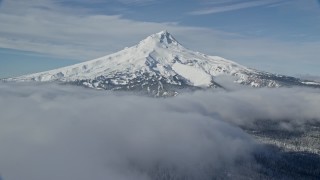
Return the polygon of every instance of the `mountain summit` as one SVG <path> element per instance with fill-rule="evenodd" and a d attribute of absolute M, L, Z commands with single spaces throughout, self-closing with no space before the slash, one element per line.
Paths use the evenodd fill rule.
<path fill-rule="evenodd" d="M 158 43 L 169 45 L 173 45 L 177 46 L 181 45 L 167 30 L 163 30 L 165 31 L 162 31 L 158 33 L 152 35 L 148 37 L 142 41 L 140 42 L 142 43 L 149 44 L 145 42 Z"/>
<path fill-rule="evenodd" d="M 6 81 L 37 81 L 42 82 L 55 81 L 80 85 L 96 89 L 117 90 L 128 90 L 145 91 L 153 95 L 160 96 L 167 96 L 176 94 L 180 90 L 188 88 L 192 89 L 197 88 L 220 87 L 222 86 L 214 81 L 217 76 L 226 75 L 234 77 L 236 83 L 248 85 L 255 87 L 276 87 L 286 85 L 299 84 L 303 85 L 304 83 L 298 79 L 291 77 L 275 75 L 247 68 L 232 61 L 216 56 L 210 56 L 184 48 L 168 31 L 162 31 L 152 35 L 141 41 L 136 45 L 125 49 L 113 54 L 92 60 L 77 64 L 53 70 L 27 75 L 19 77 L 6 79 Z"/>

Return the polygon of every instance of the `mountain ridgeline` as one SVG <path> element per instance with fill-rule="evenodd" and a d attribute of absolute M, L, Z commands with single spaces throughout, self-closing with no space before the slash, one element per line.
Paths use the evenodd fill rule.
<path fill-rule="evenodd" d="M 320 83 L 309 81 L 304 81 L 297 78 L 286 76 L 273 74 L 252 69 L 246 67 L 229 60 L 216 56 L 211 56 L 190 50 L 182 46 L 171 34 L 166 31 L 162 31 L 152 35 L 141 41 L 136 45 L 125 49 L 113 54 L 92 60 L 77 64 L 53 70 L 12 78 L 5 79 L 4 81 L 26 82 L 30 81 L 43 82 L 58 82 L 83 86 L 95 89 L 113 90 L 132 91 L 143 92 L 153 96 L 173 96 L 183 91 L 189 90 L 220 87 L 224 89 L 223 85 L 216 82 L 215 78 L 221 76 L 232 76 L 235 83 L 256 87 L 304 86 L 315 87 L 320 87 Z"/>

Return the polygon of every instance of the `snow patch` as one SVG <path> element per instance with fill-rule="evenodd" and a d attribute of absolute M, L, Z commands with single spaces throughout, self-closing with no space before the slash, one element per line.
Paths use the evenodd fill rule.
<path fill-rule="evenodd" d="M 302 82 L 303 84 L 310 85 L 320 85 L 320 83 L 314 82 Z"/>
<path fill-rule="evenodd" d="M 191 82 L 193 84 L 191 85 L 202 87 L 207 87 L 211 85 L 212 84 L 211 82 L 212 80 L 211 75 L 208 74 L 201 70 L 201 69 L 179 63 L 174 63 L 172 66 L 172 68 L 175 72 Z"/>
<path fill-rule="evenodd" d="M 85 62 L 57 69 L 49 71 L 43 72 L 7 79 L 7 81 L 53 81 L 72 82 L 82 80 L 93 80 L 98 77 L 102 77 L 106 79 L 113 79 L 110 84 L 119 85 L 128 85 L 132 79 L 136 77 L 136 73 L 142 74 L 144 73 L 166 79 L 168 83 L 177 84 L 181 83 L 174 80 L 177 74 L 189 80 L 190 85 L 201 87 L 207 87 L 212 85 L 212 78 L 221 75 L 229 75 L 237 77 L 237 82 L 245 82 L 249 79 L 247 74 L 254 74 L 256 72 L 229 60 L 216 56 L 210 56 L 184 48 L 171 34 L 166 31 L 161 31 L 160 33 L 154 34 L 148 37 L 135 46 L 125 48 L 125 49 L 110 55 Z M 100 84 L 92 84 L 91 86 L 98 88 Z M 148 79 L 142 79 L 136 82 L 148 81 Z M 89 86 L 87 83 L 83 85 Z M 255 86 L 258 84 L 251 84 Z"/>

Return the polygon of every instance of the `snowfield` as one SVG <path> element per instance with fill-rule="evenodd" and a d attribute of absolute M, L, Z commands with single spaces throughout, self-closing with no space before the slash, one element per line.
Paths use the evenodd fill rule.
<path fill-rule="evenodd" d="M 76 80 L 93 79 L 100 76 L 112 77 L 119 72 L 123 74 L 135 74 L 135 72 L 148 72 L 154 74 L 160 74 L 163 78 L 168 78 L 179 75 L 190 81 L 189 84 L 195 86 L 209 86 L 211 83 L 212 77 L 224 74 L 232 75 L 237 74 L 241 79 L 245 79 L 247 75 L 245 74 L 253 71 L 234 62 L 225 59 L 221 57 L 214 56 L 210 56 L 189 50 L 183 47 L 171 34 L 166 31 L 162 31 L 152 35 L 143 40 L 137 45 L 125 49 L 116 53 L 89 61 L 49 71 L 32 74 L 10 79 L 16 81 L 54 81 L 58 80 L 67 82 Z"/>
<path fill-rule="evenodd" d="M 187 90 L 221 87 L 225 88 L 223 84 L 215 82 L 216 77 L 223 76 L 228 76 L 233 78 L 235 83 L 246 85 L 257 88 L 262 87 L 303 86 L 320 87 L 320 83 L 310 82 L 304 82 L 297 78 L 273 74 L 252 69 L 246 67 L 229 60 L 216 56 L 211 56 L 190 50 L 182 46 L 171 34 L 166 31 L 162 31 L 152 35 L 141 41 L 136 45 L 122 50 L 113 54 L 92 60 L 69 66 L 48 71 L 6 79 L 3 81 L 26 82 L 34 81 L 39 82 L 53 82 L 53 81 L 83 86 L 95 89 L 131 91 L 141 92 L 149 94 L 153 96 L 174 96 L 180 93 L 182 89 Z"/>

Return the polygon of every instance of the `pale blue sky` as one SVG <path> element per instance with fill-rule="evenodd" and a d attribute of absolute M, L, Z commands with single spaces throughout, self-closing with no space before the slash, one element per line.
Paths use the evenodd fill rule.
<path fill-rule="evenodd" d="M 166 29 L 174 35 L 185 47 L 212 55 L 218 55 L 250 67 L 271 72 L 292 75 L 303 74 L 320 75 L 320 3 L 316 0 L 175 0 L 41 0 L 0 0 L 0 78 L 47 70 L 99 57 L 119 50 L 127 46 L 133 45 L 149 35 Z"/>

